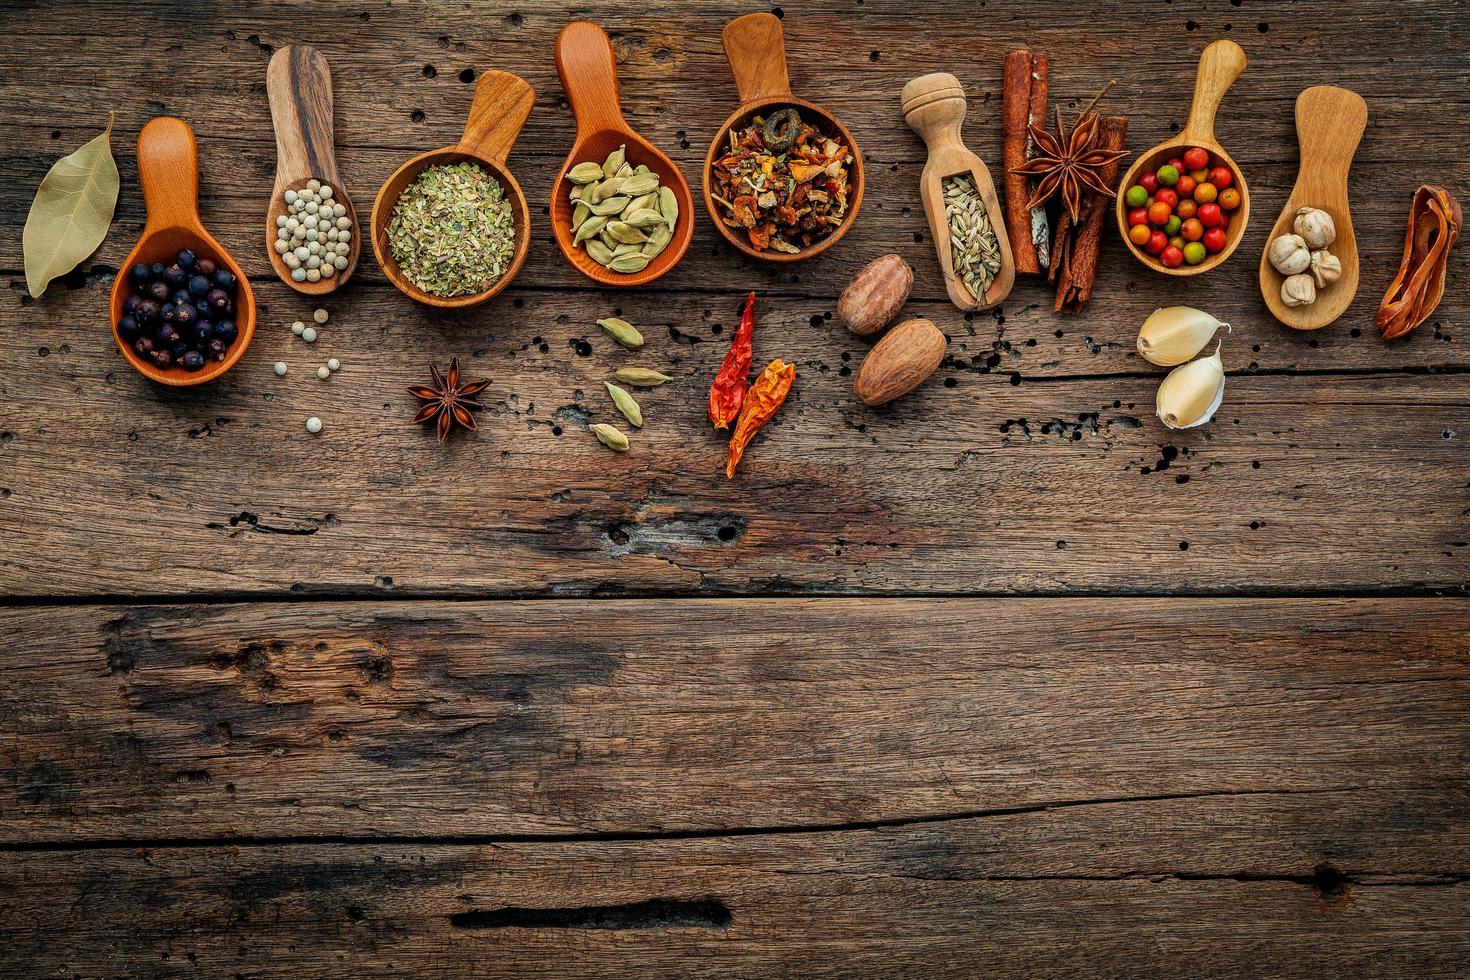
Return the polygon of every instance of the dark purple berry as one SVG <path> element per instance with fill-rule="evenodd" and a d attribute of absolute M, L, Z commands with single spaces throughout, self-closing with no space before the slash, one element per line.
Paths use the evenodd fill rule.
<path fill-rule="evenodd" d="M 125 312 L 130 314 L 135 311 L 140 301 L 139 297 L 135 295 L 129 295 L 124 301 L 123 307 Z"/>
<path fill-rule="evenodd" d="M 193 334 L 196 346 L 202 347 L 217 336 L 216 325 L 208 320 L 199 320 L 194 325 L 193 330 Z"/>
<path fill-rule="evenodd" d="M 168 350 L 154 350 L 151 355 L 152 359 L 156 366 L 166 369 L 172 366 L 173 356 Z"/>
<path fill-rule="evenodd" d="M 181 337 L 177 329 L 172 324 L 165 324 L 156 331 L 155 338 L 156 346 L 163 347 L 169 347 L 180 342 Z"/>
<path fill-rule="evenodd" d="M 211 318 L 213 313 L 207 301 L 201 299 L 194 304 L 196 310 L 201 317 L 207 318 Z"/>
<path fill-rule="evenodd" d="M 205 362 L 202 354 L 197 351 L 191 350 L 184 353 L 181 362 L 181 366 L 186 370 L 192 372 L 202 369 Z"/>
<path fill-rule="evenodd" d="M 210 356 L 215 360 L 220 361 L 224 359 L 226 349 L 227 345 L 217 338 L 208 343 L 207 348 Z"/>
<path fill-rule="evenodd" d="M 217 265 L 213 260 L 206 258 L 200 258 L 196 260 L 195 271 L 199 274 L 207 277 L 213 275 L 217 269 Z"/>
<path fill-rule="evenodd" d="M 183 268 L 176 264 L 167 267 L 164 272 L 163 279 L 169 285 L 171 289 L 177 289 L 185 284 L 188 278 L 187 274 Z"/>
<path fill-rule="evenodd" d="M 189 269 L 195 264 L 196 258 L 195 254 L 189 249 L 184 249 L 179 252 L 176 258 L 178 265 L 185 269 Z"/>
<path fill-rule="evenodd" d="M 150 271 L 148 265 L 140 263 L 132 267 L 130 271 L 130 279 L 134 286 L 139 288 L 143 287 L 148 283 L 150 276 Z"/>
<path fill-rule="evenodd" d="M 141 356 L 148 356 L 154 348 L 154 341 L 149 336 L 142 336 L 133 342 L 133 349 Z"/>
<path fill-rule="evenodd" d="M 231 320 L 224 320 L 217 323 L 215 330 L 215 336 L 227 346 L 233 343 L 237 336 L 237 328 L 235 323 Z"/>
<path fill-rule="evenodd" d="M 213 285 L 218 288 L 228 290 L 233 289 L 236 281 L 234 275 L 226 269 L 221 269 L 216 272 L 212 278 Z"/>
<path fill-rule="evenodd" d="M 231 305 L 231 299 L 227 293 L 222 289 L 217 288 L 212 290 L 208 293 L 207 300 L 212 310 L 221 311 L 228 309 Z"/>
<path fill-rule="evenodd" d="M 201 274 L 197 274 L 188 280 L 188 290 L 191 296 L 197 299 L 204 298 L 210 290 L 210 280 L 205 276 Z"/>
<path fill-rule="evenodd" d="M 162 276 L 166 268 L 164 264 L 160 262 L 155 262 L 150 268 L 150 272 L 151 278 L 156 279 Z"/>
<path fill-rule="evenodd" d="M 187 290 L 178 290 L 172 296 L 170 300 L 175 306 L 194 306 L 194 299 L 188 294 Z"/>
<path fill-rule="evenodd" d="M 139 331 L 139 326 L 135 318 L 131 315 L 125 315 L 118 320 L 118 330 L 123 339 L 130 342 L 136 338 Z"/>
<path fill-rule="evenodd" d="M 151 299 L 143 299 L 136 307 L 134 314 L 140 323 L 150 323 L 158 318 L 161 308 L 159 303 Z"/>
<path fill-rule="evenodd" d="M 173 322 L 181 328 L 191 327 L 197 320 L 197 314 L 193 307 L 186 305 L 178 307 L 175 311 Z"/>
<path fill-rule="evenodd" d="M 171 295 L 172 291 L 167 284 L 161 281 L 155 281 L 148 286 L 147 295 L 154 299 L 161 304 L 167 302 Z"/>
<path fill-rule="evenodd" d="M 172 323 L 176 321 L 177 307 L 170 303 L 166 303 L 160 309 L 160 319 L 166 323 Z"/>

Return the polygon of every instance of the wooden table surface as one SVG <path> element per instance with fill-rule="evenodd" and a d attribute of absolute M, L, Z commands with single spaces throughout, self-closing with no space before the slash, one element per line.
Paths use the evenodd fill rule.
<path fill-rule="evenodd" d="M 548 975 L 1460 975 L 1470 968 L 1470 308 L 1463 246 L 1436 315 L 1401 342 L 1380 342 L 1372 315 L 1398 260 L 1410 194 L 1423 181 L 1470 193 L 1463 3 L 1232 0 L 1164 2 L 792 0 L 783 13 L 795 91 L 843 118 L 866 152 L 869 186 L 856 229 L 826 255 L 792 268 L 755 267 L 722 243 L 703 214 L 686 261 L 649 289 L 602 292 L 571 270 L 552 243 L 544 204 L 574 127 L 554 69 L 553 38 L 568 19 L 594 17 L 614 38 L 626 115 L 696 182 L 708 140 L 736 101 L 719 29 L 750 6 L 727 2 L 214 2 L 8 3 L 0 13 L 0 221 L 0 672 L 0 973 L 8 976 L 497 974 Z M 1221 36 L 1241 42 L 1251 63 L 1222 106 L 1217 133 L 1250 178 L 1254 216 L 1239 254 L 1204 280 L 1172 281 L 1138 266 L 1109 232 L 1095 297 L 1082 317 L 1053 316 L 1047 290 L 1023 280 L 1001 310 L 964 317 L 946 301 L 916 191 L 925 152 L 897 109 L 902 83 L 934 69 L 957 73 L 972 101 L 966 141 L 999 175 L 1001 56 L 1020 45 L 1050 52 L 1052 101 L 1074 112 L 1110 79 L 1135 152 L 1180 129 L 1200 48 Z M 275 167 L 264 74 L 273 49 L 311 42 L 334 71 L 339 163 L 360 213 L 404 158 L 457 139 L 478 72 L 504 68 L 531 81 L 539 101 L 509 163 L 532 200 L 534 250 L 514 286 L 480 309 L 443 315 L 408 302 L 367 256 L 312 349 L 286 329 L 313 309 L 270 275 L 260 231 Z M 248 269 L 263 313 L 253 346 L 234 372 L 202 390 L 161 391 L 121 360 L 106 326 L 107 291 L 145 219 L 133 152 L 138 128 L 161 113 L 183 116 L 199 136 L 205 222 Z M 1256 286 L 1256 257 L 1295 176 L 1295 94 L 1323 82 L 1362 93 L 1372 117 L 1351 177 L 1363 285 L 1348 315 L 1321 333 L 1294 334 L 1268 317 Z M 836 296 L 857 267 L 894 250 L 917 269 L 909 314 L 931 317 L 952 339 L 945 365 L 920 391 L 883 410 L 863 407 L 850 384 L 868 346 L 833 319 Z M 26 296 L 19 236 L 36 185 L 53 160 L 99 133 L 111 110 L 123 191 L 108 241 L 39 301 Z M 1170 432 L 1153 417 L 1158 371 L 1132 349 L 1146 313 L 1181 302 L 1229 319 L 1225 405 L 1209 427 Z M 756 358 L 796 364 L 797 390 L 730 482 L 704 398 L 749 289 L 760 292 Z M 437 446 L 402 389 L 453 355 L 491 383 L 480 434 Z M 609 454 L 584 428 L 613 418 L 600 382 L 635 361 L 675 376 L 641 398 L 649 422 L 627 455 Z M 643 326 L 649 345 L 634 360 L 593 323 L 614 312 Z M 313 368 L 331 355 L 345 366 L 324 384 Z"/>

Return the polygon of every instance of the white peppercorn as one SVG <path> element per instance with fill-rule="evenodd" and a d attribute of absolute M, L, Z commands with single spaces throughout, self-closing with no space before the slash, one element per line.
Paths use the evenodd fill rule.
<path fill-rule="evenodd" d="M 320 366 L 317 371 L 317 377 L 322 380 L 326 380 L 330 375 L 329 369 L 325 366 Z"/>
<path fill-rule="evenodd" d="M 311 417 L 306 420 L 305 426 L 308 432 L 314 434 L 319 433 L 322 429 L 322 421 L 317 417 Z"/>
<path fill-rule="evenodd" d="M 313 312 L 313 320 L 318 324 L 325 324 L 329 318 L 329 314 L 327 310 L 323 308 L 319 308 Z"/>
<path fill-rule="evenodd" d="M 327 363 L 327 367 L 334 372 L 340 369 L 340 362 L 336 357 L 328 359 Z"/>
<path fill-rule="evenodd" d="M 302 334 L 302 339 L 309 343 L 313 343 L 316 341 L 318 334 L 314 327 L 306 327 Z"/>
<path fill-rule="evenodd" d="M 287 365 L 283 362 L 276 362 L 273 369 L 275 374 L 278 376 L 284 376 L 288 370 Z"/>

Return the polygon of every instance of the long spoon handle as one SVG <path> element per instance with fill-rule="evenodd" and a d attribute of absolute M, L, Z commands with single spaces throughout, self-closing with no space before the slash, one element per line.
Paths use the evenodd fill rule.
<path fill-rule="evenodd" d="M 148 230 L 178 227 L 201 228 L 198 210 L 199 184 L 199 161 L 197 144 L 191 129 L 183 120 L 173 117 L 157 117 L 146 124 L 139 134 L 137 155 L 139 174 L 148 215 L 147 226 Z"/>
<path fill-rule="evenodd" d="M 1226 92 L 1245 69 L 1247 62 L 1243 49 L 1233 41 L 1219 40 L 1208 45 L 1201 55 L 1190 113 L 1184 132 L 1185 139 L 1192 144 L 1218 145 L 1214 134 L 1214 121 L 1219 106 Z"/>

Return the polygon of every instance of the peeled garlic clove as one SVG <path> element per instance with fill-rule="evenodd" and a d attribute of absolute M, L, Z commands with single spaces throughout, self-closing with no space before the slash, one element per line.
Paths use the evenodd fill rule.
<path fill-rule="evenodd" d="M 1330 214 L 1325 211 L 1310 207 L 1301 207 L 1293 220 L 1293 229 L 1305 242 L 1309 249 L 1323 249 L 1331 245 L 1335 239 L 1335 224 Z"/>
<path fill-rule="evenodd" d="M 1137 348 L 1141 356 L 1152 364 L 1171 367 L 1185 362 L 1196 356 L 1221 327 L 1230 330 L 1229 325 L 1200 310 L 1181 306 L 1158 309 L 1147 318 L 1140 330 L 1137 342 Z"/>
<path fill-rule="evenodd" d="M 1216 352 L 1210 356 L 1184 364 L 1171 371 L 1160 386 L 1157 394 L 1156 405 L 1158 417 L 1170 428 L 1185 429 L 1204 424 L 1211 420 L 1223 400 L 1225 376 L 1218 346 Z"/>
<path fill-rule="evenodd" d="M 1274 268 L 1283 275 L 1290 275 L 1305 272 L 1310 264 L 1310 252 L 1304 239 L 1298 234 L 1284 234 L 1273 240 L 1268 250 L 1268 259 Z"/>
<path fill-rule="evenodd" d="M 1323 288 L 1338 281 L 1342 274 L 1342 267 L 1340 259 L 1324 249 L 1316 251 L 1311 254 L 1311 272 L 1318 288 Z"/>
<path fill-rule="evenodd" d="M 1307 306 L 1316 301 L 1316 286 L 1311 275 L 1302 273 L 1289 276 L 1283 281 L 1281 289 L 1281 297 L 1284 304 L 1289 307 Z"/>

